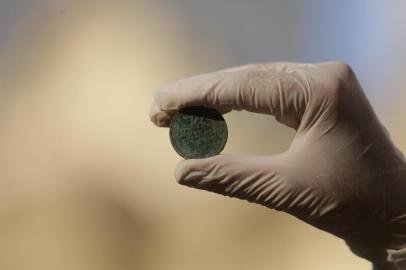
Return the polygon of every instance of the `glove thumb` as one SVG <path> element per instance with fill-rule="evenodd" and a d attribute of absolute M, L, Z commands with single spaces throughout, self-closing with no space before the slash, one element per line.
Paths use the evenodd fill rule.
<path fill-rule="evenodd" d="M 213 192 L 227 196 L 234 197 L 265 205 L 271 208 L 279 210 L 285 210 L 292 201 L 293 197 L 298 185 L 292 183 L 291 179 L 289 178 L 287 164 L 283 154 L 271 156 L 246 156 L 220 155 L 204 159 L 197 159 L 185 160 L 179 163 L 176 169 L 175 177 L 180 184 L 195 188 Z"/>

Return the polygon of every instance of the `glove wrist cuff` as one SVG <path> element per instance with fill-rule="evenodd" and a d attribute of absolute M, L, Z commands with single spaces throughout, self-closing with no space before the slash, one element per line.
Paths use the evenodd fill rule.
<path fill-rule="evenodd" d="M 406 248 L 401 249 L 397 250 L 391 249 L 387 249 L 386 251 L 387 255 L 386 260 L 385 262 L 381 261 L 382 262 L 374 262 L 374 266 L 373 270 L 406 270 Z"/>
<path fill-rule="evenodd" d="M 406 248 L 405 248 L 398 250 L 388 249 L 387 252 L 387 262 L 393 264 L 396 268 L 394 269 L 402 270 L 406 270 Z"/>

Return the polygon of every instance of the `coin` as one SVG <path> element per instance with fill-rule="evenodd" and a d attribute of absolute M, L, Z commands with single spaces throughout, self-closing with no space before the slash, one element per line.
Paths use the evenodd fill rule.
<path fill-rule="evenodd" d="M 172 119 L 170 126 L 170 137 L 171 143 L 177 153 L 185 159 L 192 159 L 205 158 L 219 154 L 223 149 L 227 141 L 228 133 L 226 122 L 220 113 L 214 109 L 198 106 L 184 108 L 178 111 Z"/>

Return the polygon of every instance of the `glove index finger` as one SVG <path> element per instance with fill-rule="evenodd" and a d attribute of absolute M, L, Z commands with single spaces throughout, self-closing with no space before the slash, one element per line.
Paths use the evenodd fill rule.
<path fill-rule="evenodd" d="M 209 74 L 203 74 L 179 80 L 162 87 L 154 91 L 154 103 L 151 108 L 150 114 L 150 118 L 157 126 L 168 126 L 174 113 L 182 108 L 190 106 L 204 106 L 214 108 L 223 113 L 229 112 L 233 108 L 232 103 L 232 99 L 228 101 L 220 98 L 225 89 L 235 89 L 236 87 L 233 73 L 211 73 Z"/>
<path fill-rule="evenodd" d="M 304 70 L 307 66 L 292 63 L 278 62 L 279 63 L 252 64 L 242 68 L 237 68 L 233 71 L 204 74 L 179 80 L 156 90 L 154 100 L 156 105 L 150 116 L 152 121 L 157 125 L 166 126 L 175 112 L 184 107 L 191 106 L 203 106 L 215 108 L 221 112 L 226 112 L 230 110 L 240 110 L 245 109 L 249 111 L 274 115 L 278 121 L 296 129 L 298 127 L 308 99 L 310 89 L 309 82 L 306 78 Z"/>

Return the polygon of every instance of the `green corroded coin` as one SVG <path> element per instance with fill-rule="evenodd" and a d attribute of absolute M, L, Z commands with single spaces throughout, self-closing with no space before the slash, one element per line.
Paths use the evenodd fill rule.
<path fill-rule="evenodd" d="M 177 153 L 186 159 L 190 159 L 205 158 L 219 154 L 223 149 L 226 143 L 228 134 L 227 126 L 225 120 L 219 112 L 213 109 L 199 106 L 193 107 L 186 107 L 177 112 L 173 118 L 170 125 L 170 139 L 173 146 Z"/>

